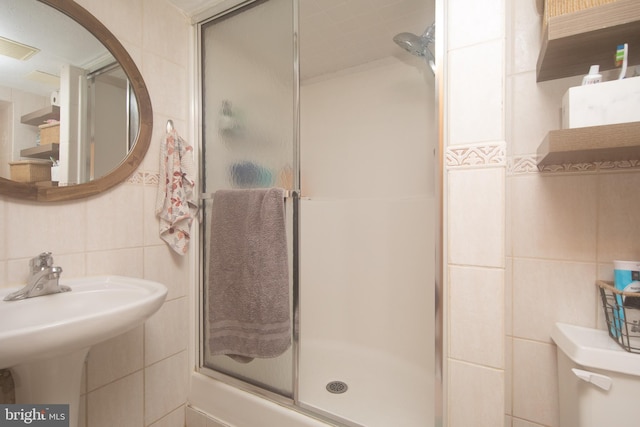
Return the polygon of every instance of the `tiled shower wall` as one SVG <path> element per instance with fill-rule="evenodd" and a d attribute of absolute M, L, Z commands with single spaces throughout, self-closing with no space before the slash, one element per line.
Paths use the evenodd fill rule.
<path fill-rule="evenodd" d="M 183 427 L 187 391 L 188 343 L 188 295 L 190 276 L 190 256 L 182 257 L 173 254 L 158 236 L 158 226 L 154 211 L 159 166 L 159 144 L 167 120 L 172 119 L 177 129 L 187 138 L 189 110 L 189 67 L 190 25 L 182 14 L 163 0 L 78 0 L 79 4 L 86 8 L 112 31 L 128 51 L 142 73 L 150 93 L 154 115 L 154 128 L 151 146 L 142 166 L 126 183 L 95 197 L 74 202 L 43 204 L 24 202 L 2 197 L 0 205 L 0 286 L 24 283 L 29 258 L 45 250 L 52 251 L 57 264 L 63 267 L 63 277 L 109 274 L 116 274 L 155 280 L 167 285 L 169 292 L 166 303 L 145 325 L 92 349 L 86 367 L 81 405 L 81 426 L 134 426 Z M 1 398 L 10 395 L 3 390 Z"/>

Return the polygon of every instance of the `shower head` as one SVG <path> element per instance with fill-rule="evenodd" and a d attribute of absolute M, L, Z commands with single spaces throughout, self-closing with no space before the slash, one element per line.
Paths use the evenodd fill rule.
<path fill-rule="evenodd" d="M 397 34 L 393 39 L 395 43 L 413 55 L 425 58 L 434 73 L 435 71 L 435 59 L 432 53 L 429 49 L 429 45 L 435 41 L 435 23 L 427 28 L 421 36 L 418 36 L 412 33 L 405 32 Z"/>

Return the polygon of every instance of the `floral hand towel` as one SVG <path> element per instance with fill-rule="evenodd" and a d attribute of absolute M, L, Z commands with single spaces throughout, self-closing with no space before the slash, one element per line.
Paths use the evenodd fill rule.
<path fill-rule="evenodd" d="M 175 130 L 169 130 L 165 135 L 160 146 L 160 172 L 155 212 L 160 221 L 160 237 L 176 252 L 181 255 L 185 254 L 188 250 L 190 235 L 190 226 L 198 210 L 197 204 L 194 200 L 195 174 L 195 169 L 193 157 L 193 147 L 178 135 Z"/>

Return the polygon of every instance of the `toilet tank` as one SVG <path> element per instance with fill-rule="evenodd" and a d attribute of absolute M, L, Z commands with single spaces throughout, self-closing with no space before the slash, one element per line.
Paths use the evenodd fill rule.
<path fill-rule="evenodd" d="M 624 350 L 613 340 L 609 337 L 607 331 L 557 323 L 552 333 L 552 339 L 557 345 L 559 389 L 560 427 L 636 427 L 640 426 L 640 359 L 640 354 L 630 353 Z"/>

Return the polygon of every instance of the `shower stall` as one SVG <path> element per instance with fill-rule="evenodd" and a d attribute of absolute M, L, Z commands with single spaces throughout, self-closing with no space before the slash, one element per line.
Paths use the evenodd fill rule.
<path fill-rule="evenodd" d="M 191 405 L 228 426 L 276 425 L 280 427 L 333 425 L 379 427 L 420 427 L 437 425 L 440 385 L 438 346 L 438 235 L 438 136 L 436 118 L 435 58 L 429 47 L 436 37 L 433 25 L 420 37 L 407 38 L 382 8 L 358 11 L 364 15 L 379 14 L 384 31 L 369 36 L 370 43 L 383 43 L 387 53 L 372 60 L 354 38 L 334 41 L 361 53 L 362 58 L 345 59 L 342 69 L 329 69 L 320 41 L 339 36 L 349 22 L 329 17 L 338 10 L 318 10 L 322 2 L 311 0 L 266 0 L 223 3 L 214 14 L 198 23 L 200 86 L 200 147 L 202 211 L 200 239 L 197 361 L 189 399 Z M 248 362 L 212 352 L 209 343 L 216 337 L 210 324 L 212 287 L 211 257 L 213 208 L 217 191 L 273 188 L 284 188 L 288 261 L 291 346 L 277 357 L 255 358 Z M 433 0 L 414 0 L 419 11 L 409 32 L 434 21 Z M 323 33 L 314 24 L 321 17 L 331 20 L 335 34 Z"/>

